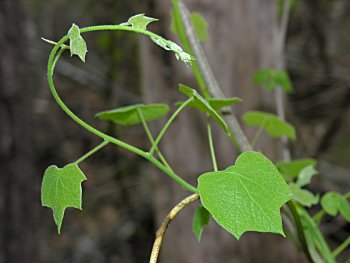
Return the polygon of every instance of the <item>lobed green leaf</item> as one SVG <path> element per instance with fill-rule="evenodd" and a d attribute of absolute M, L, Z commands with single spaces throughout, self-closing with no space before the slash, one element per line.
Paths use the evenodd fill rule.
<path fill-rule="evenodd" d="M 87 46 L 85 41 L 81 36 L 79 27 L 76 25 L 74 23 L 68 32 L 68 36 L 70 40 L 70 48 L 71 56 L 76 55 L 78 55 L 80 59 L 84 62 L 85 62 L 85 59 L 87 51 Z"/>
<path fill-rule="evenodd" d="M 313 176 L 317 174 L 319 172 L 311 165 L 309 165 L 301 170 L 298 176 L 298 178 L 296 182 L 297 185 L 301 186 L 301 187 L 306 185 L 310 183 Z"/>
<path fill-rule="evenodd" d="M 65 210 L 66 208 L 71 207 L 76 208 L 82 210 L 82 192 L 81 183 L 87 179 L 76 163 L 72 163 L 67 165 L 61 169 L 54 165 L 51 166 L 46 169 L 43 179 L 41 191 L 41 196 L 42 206 L 46 206 L 52 209 L 55 222 L 57 226 L 58 233 L 60 233 Z"/>
<path fill-rule="evenodd" d="M 332 216 L 336 216 L 339 212 L 349 223 L 350 221 L 350 205 L 346 198 L 338 193 L 334 192 L 327 192 L 321 199 L 321 204 L 326 213 Z"/>
<path fill-rule="evenodd" d="M 286 136 L 292 140 L 296 140 L 296 134 L 295 129 L 292 125 L 287 122 L 280 119 L 274 114 L 257 111 L 251 111 L 245 113 L 242 118 L 246 125 L 256 127 L 262 127 L 267 134 L 274 138 Z"/>
<path fill-rule="evenodd" d="M 132 27 L 137 28 L 142 30 L 146 30 L 147 26 L 152 22 L 158 21 L 158 19 L 145 16 L 145 14 L 138 14 L 133 16 L 128 19 L 128 25 L 129 23 Z"/>
<path fill-rule="evenodd" d="M 225 229 L 239 239 L 242 234 L 247 231 L 268 232 L 277 233 L 284 236 L 280 211 L 281 206 L 291 199 L 291 194 L 288 186 L 274 164 L 261 153 L 257 152 L 243 152 L 237 159 L 235 165 L 229 167 L 223 171 L 204 173 L 198 179 L 198 189 L 203 206 L 210 212 L 215 220 Z"/>
<path fill-rule="evenodd" d="M 168 105 L 164 104 L 150 104 L 146 105 L 142 104 L 133 105 L 110 110 L 101 112 L 96 114 L 96 118 L 97 117 L 102 120 L 108 120 L 120 125 L 128 126 L 137 124 L 142 122 L 141 121 L 138 111 L 141 111 L 144 117 L 145 121 L 153 121 L 159 119 L 164 116 L 168 113 L 169 109 Z"/>
<path fill-rule="evenodd" d="M 304 206 L 310 207 L 313 205 L 317 204 L 319 201 L 319 197 L 318 195 L 316 196 L 308 190 L 302 189 L 301 188 L 299 185 L 293 183 L 289 185 L 290 190 L 293 196 L 293 199 L 297 202 Z"/>

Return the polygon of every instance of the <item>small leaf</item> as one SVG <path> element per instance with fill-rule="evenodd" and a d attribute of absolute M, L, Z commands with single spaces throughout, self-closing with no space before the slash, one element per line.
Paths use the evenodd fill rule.
<path fill-rule="evenodd" d="M 237 159 L 235 165 L 229 167 L 223 171 L 204 173 L 198 179 L 198 189 L 203 206 L 210 212 L 215 220 L 225 229 L 239 239 L 242 234 L 247 231 L 268 232 L 277 233 L 284 236 L 280 211 L 281 206 L 291 199 L 291 194 L 288 186 L 281 175 L 271 161 L 265 157 L 262 153 L 256 152 L 243 152 Z"/>
<path fill-rule="evenodd" d="M 274 114 L 257 111 L 246 112 L 243 116 L 243 120 L 247 126 L 263 127 L 263 128 L 267 134 L 274 138 L 282 137 L 285 136 L 293 140 L 297 139 L 296 138 L 296 133 L 294 127 L 290 124 L 280 119 Z"/>
<path fill-rule="evenodd" d="M 209 223 L 210 217 L 210 213 L 203 207 L 199 205 L 196 210 L 193 218 L 192 225 L 192 230 L 195 235 L 198 242 L 200 242 L 201 237 L 203 230 L 204 227 Z"/>
<path fill-rule="evenodd" d="M 85 62 L 85 59 L 87 51 L 87 47 L 86 43 L 80 34 L 80 30 L 78 26 L 74 24 L 73 24 L 69 31 L 68 32 L 68 36 L 70 40 L 70 46 L 71 56 L 76 55 L 78 55 L 80 59 L 84 62 Z"/>
<path fill-rule="evenodd" d="M 135 15 L 130 18 L 129 17 L 128 24 L 130 24 L 132 27 L 137 28 L 142 30 L 146 30 L 147 25 L 152 22 L 158 21 L 158 19 L 153 18 L 145 16 L 144 14 L 138 14 L 136 15 Z"/>
<path fill-rule="evenodd" d="M 189 97 L 193 97 L 194 98 L 191 103 L 187 104 L 191 107 L 196 108 L 201 111 L 207 113 L 223 128 L 226 133 L 229 133 L 229 131 L 226 123 L 214 108 L 213 109 L 210 105 L 197 91 L 186 86 L 181 84 L 179 84 L 179 91 Z"/>
<path fill-rule="evenodd" d="M 169 110 L 168 105 L 164 104 L 150 104 L 146 105 L 142 104 L 138 104 L 134 105 L 128 106 L 101 112 L 96 114 L 96 118 L 97 117 L 102 120 L 108 120 L 120 125 L 128 126 L 137 124 L 141 122 L 138 111 L 141 111 L 146 121 L 153 121 L 158 119 L 166 115 Z"/>
<path fill-rule="evenodd" d="M 323 196 L 321 200 L 321 204 L 326 213 L 332 216 L 336 216 L 339 211 L 343 217 L 349 222 L 350 222 L 350 205 L 346 198 L 338 193 L 334 192 L 328 192 Z"/>
<path fill-rule="evenodd" d="M 61 169 L 54 165 L 47 168 L 44 175 L 42 184 L 41 193 L 42 206 L 47 206 L 53 210 L 54 219 L 58 230 L 59 234 L 60 232 L 65 210 L 66 208 L 71 207 L 76 208 L 82 210 L 82 192 L 81 183 L 87 179 L 76 163 L 73 163 L 67 165 Z"/>
<path fill-rule="evenodd" d="M 300 186 L 304 186 L 310 183 L 311 182 L 311 178 L 319 172 L 311 165 L 307 166 L 308 167 L 303 168 L 299 174 L 298 178 L 296 182 L 296 184 Z"/>
<path fill-rule="evenodd" d="M 316 161 L 317 160 L 305 158 L 307 159 L 300 159 L 289 162 L 280 161 L 276 163 L 276 165 L 279 171 L 280 171 L 287 181 L 290 181 L 298 177 L 301 172 L 305 167 L 310 166 L 315 167 L 317 163 Z"/>
<path fill-rule="evenodd" d="M 201 14 L 197 13 L 198 12 L 193 12 L 190 17 L 194 30 L 199 41 L 207 41 L 208 39 L 208 33 L 207 28 L 208 30 L 208 24 Z"/>
<path fill-rule="evenodd" d="M 217 111 L 220 111 L 222 107 L 223 108 L 226 107 L 231 106 L 242 101 L 241 99 L 236 97 L 231 97 L 233 98 L 217 99 L 207 99 L 207 101 L 212 108 Z"/>
<path fill-rule="evenodd" d="M 182 50 L 182 48 L 175 43 L 169 40 L 166 40 L 158 36 L 156 37 L 151 37 L 151 40 L 155 43 L 161 47 L 166 50 L 171 51 L 175 53 L 175 57 L 179 60 L 179 59 L 186 63 L 187 63 L 191 64 L 194 59 L 195 61 L 195 58 L 189 54 Z"/>
<path fill-rule="evenodd" d="M 315 196 L 314 194 L 307 190 L 303 189 L 301 189 L 299 185 L 295 184 L 290 184 L 290 186 L 289 187 L 293 195 L 293 199 L 297 202 L 304 206 L 310 207 L 313 205 L 317 204 L 319 201 L 319 196 Z"/>
<path fill-rule="evenodd" d="M 283 70 L 267 69 L 261 69 L 254 75 L 253 79 L 253 83 L 256 85 L 261 85 L 268 91 L 272 91 L 276 88 L 279 87 L 289 93 L 293 91 L 292 83 L 291 82 L 289 76 L 287 72 Z"/>

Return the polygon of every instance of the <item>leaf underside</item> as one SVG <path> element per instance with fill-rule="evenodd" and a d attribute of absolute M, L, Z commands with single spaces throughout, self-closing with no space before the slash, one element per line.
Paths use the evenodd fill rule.
<path fill-rule="evenodd" d="M 144 14 L 138 14 L 133 16 L 128 19 L 128 22 L 132 27 L 137 28 L 142 30 L 146 30 L 146 27 L 152 22 L 158 21 L 158 19 L 153 18 L 145 16 Z"/>
<path fill-rule="evenodd" d="M 215 220 L 225 229 L 239 239 L 244 232 L 250 231 L 278 233 L 284 236 L 280 211 L 281 206 L 291 199 L 291 194 L 288 186 L 281 175 L 271 161 L 265 157 L 262 153 L 256 152 L 243 152 L 237 159 L 235 165 L 229 167 L 223 171 L 205 173 L 198 178 L 198 188 L 202 204 L 212 215 Z"/>
<path fill-rule="evenodd" d="M 73 24 L 69 31 L 68 32 L 68 36 L 70 40 L 70 48 L 71 56 L 76 55 L 78 55 L 80 59 L 84 62 L 85 62 L 85 59 L 87 51 L 87 47 L 86 43 L 80 34 L 80 30 L 78 26 L 74 24 Z"/>
<path fill-rule="evenodd" d="M 209 222 L 210 218 L 210 214 L 205 208 L 200 205 L 199 205 L 196 210 L 193 218 L 192 225 L 192 230 L 194 233 L 198 242 L 200 242 L 201 237 L 202 235 L 203 229 Z"/>

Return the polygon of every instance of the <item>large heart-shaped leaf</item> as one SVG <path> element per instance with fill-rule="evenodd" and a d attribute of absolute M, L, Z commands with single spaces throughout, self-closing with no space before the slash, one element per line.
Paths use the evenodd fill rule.
<path fill-rule="evenodd" d="M 261 153 L 257 152 L 243 152 L 237 159 L 235 165 L 229 167 L 223 171 L 205 173 L 198 178 L 198 188 L 202 204 L 212 215 L 219 224 L 238 239 L 245 231 L 270 232 L 284 235 L 280 211 L 281 206 L 291 199 L 291 194 L 288 186 L 279 172 L 272 162 Z"/>
<path fill-rule="evenodd" d="M 226 123 L 214 108 L 210 106 L 210 104 L 195 90 L 188 87 L 184 85 L 180 84 L 179 87 L 179 91 L 188 96 L 189 97 L 193 97 L 193 100 L 188 104 L 191 108 L 192 107 L 196 108 L 201 111 L 207 113 L 214 119 L 215 119 L 218 124 L 223 128 L 225 132 L 229 133 L 228 127 Z"/>
<path fill-rule="evenodd" d="M 73 163 L 67 165 L 61 169 L 54 165 L 47 168 L 44 175 L 42 184 L 41 195 L 42 205 L 49 207 L 53 210 L 54 219 L 58 230 L 59 234 L 60 232 L 65 210 L 66 208 L 71 207 L 79 209 L 82 209 L 82 191 L 81 184 L 86 178 L 82 171 L 80 169 L 77 164 Z"/>
<path fill-rule="evenodd" d="M 141 122 L 139 112 L 141 112 L 143 116 L 146 121 L 153 121 L 158 119 L 166 115 L 169 110 L 168 105 L 164 104 L 150 104 L 146 105 L 142 104 L 138 104 L 119 108 L 98 113 L 96 115 L 99 119 L 111 121 L 118 124 L 126 126 L 133 125 L 137 124 Z"/>
<path fill-rule="evenodd" d="M 281 136 L 286 136 L 294 141 L 296 138 L 296 133 L 294 127 L 289 123 L 282 120 L 275 115 L 274 114 L 257 111 L 246 112 L 243 116 L 243 120 L 248 126 L 261 127 L 264 129 L 267 134 L 274 138 L 283 137 Z"/>

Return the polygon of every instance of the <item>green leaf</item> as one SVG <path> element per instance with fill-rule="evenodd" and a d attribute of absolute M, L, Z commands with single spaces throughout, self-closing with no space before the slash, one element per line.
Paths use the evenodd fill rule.
<path fill-rule="evenodd" d="M 200 242 L 200 241 L 204 226 L 207 225 L 208 225 L 210 218 L 210 214 L 205 208 L 200 205 L 199 205 L 196 210 L 193 218 L 192 225 L 192 230 L 195 235 L 198 242 Z"/>
<path fill-rule="evenodd" d="M 208 33 L 207 28 L 208 30 L 208 24 L 201 14 L 197 13 L 198 12 L 193 12 L 190 17 L 194 30 L 199 41 L 207 41 L 208 39 Z"/>
<path fill-rule="evenodd" d="M 80 34 L 80 30 L 78 26 L 74 24 L 73 24 L 69 31 L 68 32 L 68 36 L 70 40 L 70 48 L 71 56 L 76 55 L 78 55 L 80 59 L 84 62 L 85 62 L 85 59 L 87 51 L 87 47 L 86 43 Z"/>
<path fill-rule="evenodd" d="M 276 163 L 276 165 L 279 171 L 280 171 L 287 181 L 290 181 L 298 177 L 302 170 L 308 166 L 310 166 L 315 167 L 317 163 L 314 159 L 307 158 L 305 159 L 300 159 L 289 162 L 280 161 Z"/>
<path fill-rule="evenodd" d="M 239 239 L 242 234 L 247 231 L 268 232 L 277 233 L 284 236 L 280 211 L 281 206 L 291 199 L 291 194 L 288 186 L 274 164 L 261 153 L 257 152 L 243 152 L 237 159 L 235 165 L 229 167 L 223 171 L 205 173 L 200 176 L 198 180 L 198 189 L 203 206 L 209 211 L 217 222 L 225 229 Z"/>
<path fill-rule="evenodd" d="M 304 186 L 310 183 L 313 176 L 317 174 L 319 172 L 311 165 L 309 165 L 301 170 L 299 174 L 298 178 L 296 182 L 296 184 L 300 186 Z"/>
<path fill-rule="evenodd" d="M 269 135 L 274 138 L 286 136 L 292 140 L 296 140 L 296 133 L 294 127 L 290 124 L 280 119 L 274 114 L 257 111 L 251 111 L 245 113 L 242 118 L 246 125 L 250 126 L 259 127 L 263 127 L 264 131 Z"/>
<path fill-rule="evenodd" d="M 289 93 L 293 91 L 292 83 L 291 82 L 289 76 L 287 72 L 283 70 L 267 69 L 261 69 L 254 75 L 253 79 L 253 83 L 256 85 L 261 85 L 268 91 L 273 91 L 275 88 L 280 87 L 284 90 Z"/>
<path fill-rule="evenodd" d="M 236 97 L 231 97 L 233 98 L 217 99 L 207 99 L 207 101 L 212 108 L 217 111 L 219 111 L 223 108 L 226 107 L 231 106 L 242 101 L 241 99 Z"/>
<path fill-rule="evenodd" d="M 153 18 L 145 16 L 144 14 L 137 14 L 128 19 L 128 25 L 129 23 L 132 27 L 137 28 L 142 30 L 146 30 L 147 25 L 152 22 L 158 21 L 158 19 Z"/>
<path fill-rule="evenodd" d="M 169 110 L 168 105 L 164 104 L 150 104 L 146 105 L 142 104 L 138 104 L 119 108 L 98 113 L 96 115 L 99 119 L 111 121 L 117 124 L 126 126 L 133 125 L 137 124 L 141 122 L 138 111 L 141 111 L 146 121 L 153 121 L 158 119 L 166 115 Z"/>
<path fill-rule="evenodd" d="M 289 187 L 293 195 L 293 199 L 297 202 L 304 206 L 310 207 L 313 205 L 317 204 L 319 201 L 319 196 L 315 196 L 314 194 L 307 190 L 303 189 L 301 189 L 299 185 L 295 184 L 290 184 Z"/>
<path fill-rule="evenodd" d="M 179 91 L 186 95 L 186 96 L 195 98 L 188 105 L 191 107 L 196 108 L 199 110 L 208 114 L 223 128 L 226 133 L 230 133 L 228 127 L 226 123 L 214 108 L 213 109 L 210 105 L 197 91 L 186 86 L 181 84 L 179 84 Z"/>
<path fill-rule="evenodd" d="M 350 222 L 350 205 L 346 198 L 338 193 L 334 192 L 328 192 L 323 196 L 321 200 L 321 204 L 326 213 L 332 216 L 336 216 L 339 211 L 343 217 L 348 221 Z"/>
<path fill-rule="evenodd" d="M 158 36 L 153 36 L 155 37 L 150 37 L 152 41 L 161 47 L 166 50 L 171 51 L 175 53 L 175 57 L 179 60 L 179 59 L 186 63 L 187 63 L 191 64 L 194 59 L 195 61 L 195 58 L 189 54 L 184 51 L 183 50 L 180 46 L 173 42 L 169 40 L 166 40 Z"/>
<path fill-rule="evenodd" d="M 61 169 L 54 165 L 47 168 L 44 175 L 42 184 L 41 193 L 42 206 L 46 206 L 52 209 L 55 222 L 57 226 L 58 233 L 60 233 L 65 210 L 66 208 L 71 207 L 76 208 L 82 210 L 82 192 L 81 183 L 87 179 L 76 163 L 72 163 L 67 165 Z"/>

